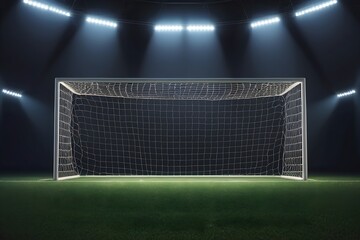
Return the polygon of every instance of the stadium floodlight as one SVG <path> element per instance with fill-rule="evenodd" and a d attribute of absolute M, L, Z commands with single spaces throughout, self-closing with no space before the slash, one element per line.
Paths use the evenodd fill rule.
<path fill-rule="evenodd" d="M 337 0 L 333 0 L 325 2 L 324 2 L 320 4 L 312 6 L 296 12 L 295 15 L 297 17 L 302 16 L 309 13 L 313 12 L 318 11 L 331 6 L 337 4 Z"/>
<path fill-rule="evenodd" d="M 252 28 L 255 28 L 263 26 L 277 23 L 281 21 L 279 17 L 272 17 L 274 18 L 270 18 L 257 21 L 252 22 L 251 25 Z"/>
<path fill-rule="evenodd" d="M 91 176 L 107 175 L 114 176 L 230 176 L 275 176 L 299 179 L 307 179 L 306 136 L 306 96 L 304 79 L 93 79 L 56 79 L 55 92 L 54 179 L 64 179 L 86 175 Z"/>
<path fill-rule="evenodd" d="M 16 92 L 11 91 L 4 89 L 3 88 L 2 92 L 7 95 L 9 95 L 15 97 L 21 98 L 22 96 L 22 95 Z"/>
<path fill-rule="evenodd" d="M 86 21 L 90 23 L 104 26 L 108 27 L 117 28 L 117 23 L 113 21 L 106 20 L 92 17 L 88 17 L 87 16 Z"/>
<path fill-rule="evenodd" d="M 40 2 L 29 0 L 24 0 L 23 2 L 28 5 L 44 10 L 50 11 L 55 13 L 69 17 L 71 16 L 71 13 L 62 9 L 58 8 L 57 7 L 46 4 Z"/>
<path fill-rule="evenodd" d="M 183 31 L 183 26 L 181 25 L 156 25 L 154 28 L 155 31 L 160 32 L 179 32 Z"/>
<path fill-rule="evenodd" d="M 190 25 L 186 27 L 187 31 L 192 32 L 210 32 L 215 30 L 215 27 L 212 25 Z"/>
<path fill-rule="evenodd" d="M 349 90 L 349 91 L 337 94 L 338 99 L 339 98 L 348 96 L 353 95 L 356 93 L 356 90 Z"/>

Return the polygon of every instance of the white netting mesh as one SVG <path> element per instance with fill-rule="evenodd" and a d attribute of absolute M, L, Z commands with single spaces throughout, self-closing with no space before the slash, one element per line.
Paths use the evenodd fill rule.
<path fill-rule="evenodd" d="M 61 85 L 59 114 L 60 118 L 59 141 L 59 178 L 76 174 L 87 175 L 255 175 L 282 175 L 302 177 L 301 90 L 300 84 L 285 94 L 282 94 L 295 82 L 261 83 L 240 82 L 236 83 L 174 82 L 140 83 L 107 82 L 65 82 L 65 87 Z"/>

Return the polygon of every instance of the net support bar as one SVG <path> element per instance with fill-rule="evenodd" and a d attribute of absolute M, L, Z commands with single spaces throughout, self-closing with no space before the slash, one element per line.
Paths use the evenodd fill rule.
<path fill-rule="evenodd" d="M 301 86 L 302 112 L 302 134 L 303 142 L 302 140 L 303 145 L 302 149 L 303 167 L 303 174 L 302 176 L 303 180 L 307 180 L 308 178 L 308 162 L 307 143 L 307 116 L 306 97 L 306 81 L 307 80 L 303 79 Z"/>

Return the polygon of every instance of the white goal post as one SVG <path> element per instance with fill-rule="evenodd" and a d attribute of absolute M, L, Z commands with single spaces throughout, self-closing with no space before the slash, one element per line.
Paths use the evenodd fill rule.
<path fill-rule="evenodd" d="M 306 87 L 304 78 L 232 79 L 195 78 L 191 79 L 169 78 L 57 78 L 55 82 L 54 137 L 54 179 L 58 180 L 84 176 L 205 176 L 275 176 L 303 180 L 307 180 L 307 146 Z"/>

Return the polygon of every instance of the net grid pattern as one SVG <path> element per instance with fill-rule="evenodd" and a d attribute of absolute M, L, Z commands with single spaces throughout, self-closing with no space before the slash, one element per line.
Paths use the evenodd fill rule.
<path fill-rule="evenodd" d="M 66 82 L 65 86 L 60 85 L 59 128 L 59 178 L 74 175 L 204 175 L 281 175 L 302 177 L 301 88 L 299 84 L 287 93 L 282 95 L 294 82 L 271 83 L 169 83 Z"/>

